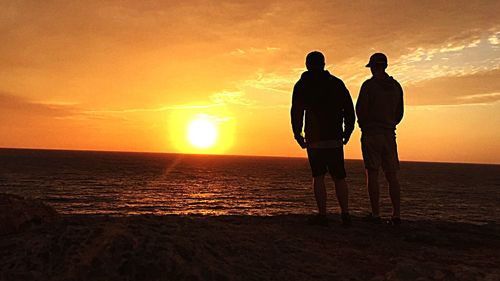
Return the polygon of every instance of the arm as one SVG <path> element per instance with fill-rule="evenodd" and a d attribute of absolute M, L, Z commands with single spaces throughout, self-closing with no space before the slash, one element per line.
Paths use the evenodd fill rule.
<path fill-rule="evenodd" d="M 354 108 L 351 96 L 347 88 L 343 84 L 344 92 L 344 104 L 343 108 L 344 120 L 344 126 L 343 141 L 346 145 L 354 129 L 355 123 L 355 117 Z"/>
<path fill-rule="evenodd" d="M 396 119 L 396 124 L 399 124 L 401 121 L 403 117 L 404 113 L 404 108 L 403 91 L 401 85 L 398 84 L 400 92 L 400 98 L 398 104 L 397 110 L 396 112 L 396 116 L 395 121 Z"/>
<path fill-rule="evenodd" d="M 358 98 L 356 104 L 356 114 L 358 119 L 358 123 L 361 129 L 363 127 L 368 116 L 369 108 L 369 103 L 368 98 L 369 100 L 366 82 L 362 84 Z"/>
<path fill-rule="evenodd" d="M 300 80 L 294 87 L 292 97 L 292 104 L 290 113 L 291 117 L 291 121 L 294 137 L 302 148 L 305 148 L 305 144 L 303 136 L 302 137 L 303 122 L 305 107 L 303 98 L 303 94 L 300 85 Z"/>

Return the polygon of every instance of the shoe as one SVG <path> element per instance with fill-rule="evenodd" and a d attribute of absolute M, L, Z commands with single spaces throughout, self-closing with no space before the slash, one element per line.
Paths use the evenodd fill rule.
<path fill-rule="evenodd" d="M 392 226 L 397 226 L 401 225 L 401 221 L 400 217 L 393 217 L 389 220 L 389 224 L 394 225 Z"/>
<path fill-rule="evenodd" d="M 350 226 L 351 224 L 351 217 L 349 213 L 341 213 L 342 225 L 345 226 Z"/>
<path fill-rule="evenodd" d="M 382 222 L 382 220 L 380 216 L 373 216 L 373 214 L 371 213 L 367 215 L 368 216 L 363 217 L 363 221 L 370 222 L 376 224 L 381 224 Z"/>
<path fill-rule="evenodd" d="M 328 219 L 326 215 L 316 215 L 309 218 L 308 219 L 308 224 L 310 225 L 327 226 L 328 226 Z"/>

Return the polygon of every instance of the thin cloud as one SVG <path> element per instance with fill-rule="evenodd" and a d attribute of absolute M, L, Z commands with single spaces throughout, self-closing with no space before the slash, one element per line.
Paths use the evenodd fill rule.
<path fill-rule="evenodd" d="M 0 92 L 0 108 L 2 108 L 2 112 L 10 111 L 11 112 L 21 113 L 31 115 L 36 115 L 50 117 L 64 117 L 73 116 L 81 114 L 80 108 L 78 108 L 76 104 L 61 104 L 60 102 L 52 103 L 47 101 L 45 102 L 37 102 L 29 100 L 20 96 L 4 92 Z"/>
<path fill-rule="evenodd" d="M 494 103 L 500 100 L 500 91 L 495 93 L 477 94 L 458 97 L 457 99 L 462 100 L 469 103 L 486 103 L 486 104 L 490 103 Z"/>
<path fill-rule="evenodd" d="M 495 34 L 492 34 L 492 35 L 488 37 L 488 40 L 490 44 L 495 46 L 496 48 L 499 44 L 500 46 L 500 41 L 499 36 L 500 38 L 500 32 L 495 32 Z"/>
<path fill-rule="evenodd" d="M 249 99 L 245 97 L 245 93 L 238 91 L 237 92 L 223 91 L 224 92 L 217 93 L 210 96 L 210 99 L 216 104 L 229 104 L 236 105 L 249 106 L 255 104 L 255 101 Z"/>
<path fill-rule="evenodd" d="M 425 80 L 448 76 L 461 76 L 474 74 L 480 72 L 494 70 L 500 68 L 500 49 L 493 47 L 490 40 L 491 36 L 487 35 L 482 38 L 456 42 L 449 42 L 437 47 L 428 49 L 422 48 L 418 48 L 412 52 L 402 56 L 395 60 L 390 70 L 404 83 L 414 83 Z"/>
<path fill-rule="evenodd" d="M 0 116 L 7 121 L 7 117 L 12 120 L 18 117 L 24 118 L 28 117 L 45 118 L 50 118 L 56 120 L 73 120 L 77 121 L 96 120 L 126 120 L 126 118 L 117 116 L 111 116 L 104 111 L 94 111 L 85 109 L 79 104 L 74 102 L 56 101 L 33 101 L 23 97 L 4 92 L 0 92 L 0 109 L 1 107 Z M 1 116 L 1 114 L 6 114 L 9 116 Z"/>
<path fill-rule="evenodd" d="M 446 105 L 469 104 L 489 104 L 497 102 L 500 98 L 500 83 L 499 79 L 500 75 L 500 69 L 486 71 L 460 76 L 454 76 L 440 77 L 433 79 L 422 81 L 404 86 L 406 101 L 407 105 Z"/>
<path fill-rule="evenodd" d="M 170 110 L 196 109 L 211 108 L 221 106 L 220 104 L 206 104 L 204 105 L 181 105 L 165 106 L 149 108 L 135 108 L 113 109 L 91 110 L 87 110 L 84 112 L 90 114 L 97 113 L 132 113 L 155 112 L 162 112 Z"/>
<path fill-rule="evenodd" d="M 181 51 L 194 47 L 198 50 L 208 49 L 211 57 L 222 58 L 220 73 L 231 71 L 230 67 L 239 67 L 239 71 L 228 80 L 218 76 L 210 80 L 220 89 L 231 89 L 235 81 L 244 80 L 264 65 L 273 69 L 280 67 L 288 69 L 302 65 L 305 53 L 313 49 L 322 49 L 348 83 L 359 87 L 365 76 L 362 68 L 372 51 L 384 50 L 393 62 L 391 69 L 396 77 L 404 83 L 411 83 L 443 76 L 456 76 L 491 70 L 499 65 L 499 53 L 481 49 L 487 44 L 493 49 L 498 47 L 499 22 L 496 13 L 500 7 L 500 1 L 455 0 L 451 6 L 448 1 L 355 1 L 347 3 L 340 1 L 318 1 L 313 5 L 300 0 L 272 1 L 192 1 L 170 2 L 122 1 L 118 3 L 102 2 L 51 2 L 41 5 L 31 2 L 0 3 L 0 30 L 5 31 L 4 38 L 5 44 L 0 45 L 0 69 L 8 71 L 34 65 L 55 71 L 36 71 L 41 79 L 57 77 L 63 82 L 68 81 L 81 91 L 76 96 L 85 97 L 89 87 L 107 87 L 107 83 L 95 85 L 94 77 L 116 78 L 116 88 L 107 91 L 107 97 L 124 97 L 115 93 L 129 92 L 131 84 L 143 85 L 141 74 L 148 77 L 147 70 L 168 68 L 168 63 L 138 70 L 138 75 L 129 76 L 126 71 L 159 59 L 172 62 L 190 57 Z M 289 95 L 297 76 L 285 74 L 283 81 L 266 73 L 262 80 L 250 79 L 244 87 Z M 183 79 L 182 75 L 200 75 L 199 69 L 209 69 L 214 61 L 199 62 L 194 59 L 187 61 L 195 73 L 175 72 L 177 68 L 168 71 L 177 82 L 175 91 L 191 85 L 178 85 L 192 79 Z M 135 108 L 131 101 L 131 109 L 109 110 L 119 112 L 164 111 L 167 107 Z M 240 58 L 227 55 L 229 53 L 251 58 L 244 65 L 238 64 Z M 23 80 L 24 76 L 12 77 L 10 84 Z M 47 92 L 58 92 L 58 82 Z M 150 85 L 155 88 L 162 80 L 153 80 Z M 169 97 L 172 104 L 183 102 L 173 97 Z M 109 76 L 109 69 L 116 70 L 116 75 Z"/>
<path fill-rule="evenodd" d="M 405 108 L 411 110 L 416 110 L 435 111 L 447 108 L 459 108 L 476 107 L 480 106 L 487 107 L 493 106 L 493 104 L 491 103 L 487 103 L 478 102 L 474 103 L 456 104 L 449 104 L 429 105 L 405 105 Z"/>
<path fill-rule="evenodd" d="M 298 79 L 297 77 L 293 77 L 292 74 L 280 74 L 273 72 L 267 72 L 259 71 L 255 74 L 256 78 L 250 79 L 245 80 L 238 85 L 242 88 L 254 88 L 263 90 L 267 90 L 271 92 L 276 92 L 281 93 L 290 94 L 293 86 L 294 80 Z"/>
<path fill-rule="evenodd" d="M 268 54 L 274 53 L 281 50 L 281 48 L 277 47 L 273 47 L 257 48 L 252 47 L 248 48 L 239 48 L 235 50 L 230 52 L 230 54 L 235 56 L 246 55 L 262 55 L 267 53 Z"/>

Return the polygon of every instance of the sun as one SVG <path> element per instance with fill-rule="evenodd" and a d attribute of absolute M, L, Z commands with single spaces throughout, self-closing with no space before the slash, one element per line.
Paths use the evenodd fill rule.
<path fill-rule="evenodd" d="M 169 118 L 166 123 L 169 125 L 169 130 L 166 135 L 169 139 L 166 141 L 175 152 L 183 153 L 208 154 L 225 154 L 232 146 L 234 142 L 237 123 L 231 112 L 222 107 L 212 107 L 200 112 L 198 108 L 185 108 L 173 110 Z"/>
<path fill-rule="evenodd" d="M 203 149 L 213 147 L 216 143 L 218 135 L 218 131 L 216 126 L 214 122 L 204 117 L 198 117 L 198 118 L 190 122 L 188 126 L 187 134 L 187 138 L 190 144 L 195 147 Z"/>

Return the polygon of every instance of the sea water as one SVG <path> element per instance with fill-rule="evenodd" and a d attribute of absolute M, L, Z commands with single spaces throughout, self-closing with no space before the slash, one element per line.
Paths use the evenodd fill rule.
<path fill-rule="evenodd" d="M 312 179 L 306 158 L 297 158 L 198 155 L 79 151 L 0 149 L 0 192 L 9 193 L 41 199 L 63 214 L 96 214 L 129 215 L 142 214 L 255 215 L 310 214 L 316 211 L 312 187 Z M 402 213 L 404 218 L 417 220 L 436 219 L 477 223 L 500 222 L 500 165 L 402 162 L 400 174 Z M 359 160 L 346 160 L 347 179 L 349 186 L 349 204 L 352 213 L 361 215 L 369 212 L 369 202 L 366 190 L 363 162 Z M 380 174 L 382 215 L 390 215 L 391 206 L 386 182 Z M 328 191 L 328 209 L 331 214 L 339 211 L 334 192 L 334 185 L 330 178 L 326 178 Z"/>

